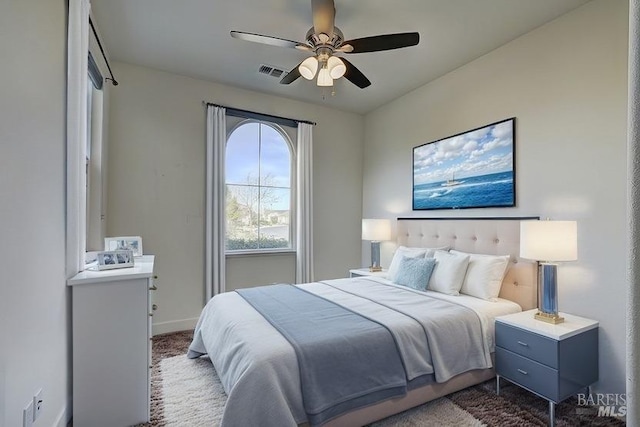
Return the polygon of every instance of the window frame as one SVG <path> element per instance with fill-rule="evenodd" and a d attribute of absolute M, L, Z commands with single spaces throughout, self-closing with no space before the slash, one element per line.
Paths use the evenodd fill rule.
<path fill-rule="evenodd" d="M 90 50 L 88 54 L 87 83 L 87 109 L 85 171 L 85 232 L 84 257 L 85 265 L 92 262 L 95 258 L 95 253 L 104 249 L 103 242 L 106 233 L 105 226 L 106 211 L 105 206 L 106 189 L 104 184 L 106 164 L 105 156 L 106 144 L 104 129 L 105 119 L 106 93 L 103 76 Z"/>
<path fill-rule="evenodd" d="M 290 205 L 289 238 L 290 246 L 287 248 L 266 248 L 229 250 L 226 246 L 226 242 L 228 237 L 226 226 L 227 221 L 225 217 L 225 256 L 230 257 L 238 257 L 277 254 L 295 254 L 297 251 L 296 242 L 297 188 L 297 155 L 296 144 L 293 143 L 294 138 L 297 134 L 297 128 L 291 128 L 291 132 L 287 132 L 288 127 L 268 120 L 263 120 L 252 118 L 227 116 L 227 132 L 225 144 L 228 146 L 230 136 L 243 125 L 256 124 L 268 126 L 280 134 L 289 149 L 290 157 L 290 175 L 291 179 L 289 191 L 290 191 Z M 225 189 L 228 184 L 225 169 Z M 225 213 L 226 211 L 226 199 L 225 201 Z"/>

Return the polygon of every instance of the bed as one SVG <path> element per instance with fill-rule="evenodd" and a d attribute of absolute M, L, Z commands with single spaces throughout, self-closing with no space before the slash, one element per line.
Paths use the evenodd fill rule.
<path fill-rule="evenodd" d="M 329 280 L 294 286 L 284 284 L 221 294 L 210 300 L 200 316 L 188 356 L 192 358 L 209 355 L 228 395 L 222 426 L 248 425 L 275 426 L 319 425 L 344 426 L 363 425 L 489 379 L 493 377 L 493 319 L 497 316 L 535 307 L 537 300 L 537 265 L 519 258 L 519 221 L 525 218 L 437 219 L 399 218 L 397 222 L 397 243 L 399 248 L 429 248 L 438 266 L 441 280 L 447 257 L 467 257 L 471 254 L 508 256 L 508 265 L 501 284 L 499 298 L 483 299 L 464 294 L 456 295 L 412 288 L 384 278 L 368 277 Z M 425 255 L 401 258 L 403 268 L 424 262 Z"/>

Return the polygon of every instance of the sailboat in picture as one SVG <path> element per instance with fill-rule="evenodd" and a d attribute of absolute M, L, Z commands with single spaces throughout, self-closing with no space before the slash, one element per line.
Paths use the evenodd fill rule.
<path fill-rule="evenodd" d="M 465 181 L 456 181 L 455 178 L 455 173 L 452 173 L 452 178 L 441 184 L 441 186 L 446 187 L 450 187 L 459 185 L 463 183 Z"/>

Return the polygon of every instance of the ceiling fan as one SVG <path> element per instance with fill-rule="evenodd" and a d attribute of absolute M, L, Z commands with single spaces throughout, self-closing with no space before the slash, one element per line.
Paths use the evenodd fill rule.
<path fill-rule="evenodd" d="M 292 48 L 312 53 L 311 57 L 305 59 L 280 80 L 280 84 L 290 84 L 301 76 L 308 80 L 313 80 L 317 73 L 317 86 L 333 86 L 333 81 L 343 76 L 361 89 L 368 87 L 371 83 L 363 73 L 347 60 L 335 55 L 342 54 L 364 53 L 389 50 L 413 46 L 419 44 L 419 33 L 414 32 L 379 35 L 349 40 L 345 41 L 342 31 L 334 25 L 335 15 L 335 9 L 334 0 L 311 0 L 313 21 L 313 27 L 306 33 L 306 42 L 299 42 L 271 36 L 237 31 L 230 31 L 231 36 L 238 39 L 281 47 Z"/>

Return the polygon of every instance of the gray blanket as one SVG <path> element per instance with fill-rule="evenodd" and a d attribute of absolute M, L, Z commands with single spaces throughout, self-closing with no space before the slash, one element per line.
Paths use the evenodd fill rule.
<path fill-rule="evenodd" d="M 426 335 L 433 372 L 437 382 L 444 382 L 461 373 L 475 369 L 491 368 L 490 356 L 484 343 L 480 319 L 474 311 L 465 306 L 434 298 L 409 288 L 395 286 L 381 285 L 377 282 L 364 280 L 357 283 L 353 283 L 341 279 L 332 281 L 320 282 L 324 285 L 332 287 L 341 292 L 349 294 L 403 314 L 418 322 Z"/>
<path fill-rule="evenodd" d="M 215 296 L 205 307 L 198 322 L 189 352 L 189 358 L 209 354 L 228 396 L 222 422 L 222 427 L 258 425 L 266 427 L 292 427 L 307 421 L 301 391 L 300 369 L 294 348 L 271 324 L 237 293 L 231 292 Z M 407 378 L 412 380 L 427 374 L 435 374 L 438 381 L 445 381 L 458 373 L 473 369 L 491 367 L 490 358 L 478 317 L 468 308 L 427 297 L 422 294 L 365 278 L 354 278 L 299 285 L 304 290 L 314 293 L 386 326 L 393 334 L 399 347 Z"/>
<path fill-rule="evenodd" d="M 236 291 L 259 312 L 288 340 L 295 350 L 300 368 L 301 386 L 303 401 L 308 420 L 311 425 L 318 425 L 340 414 L 390 398 L 405 395 L 407 387 L 406 375 L 393 335 L 383 326 L 330 301 L 291 285 L 279 284 Z"/>

